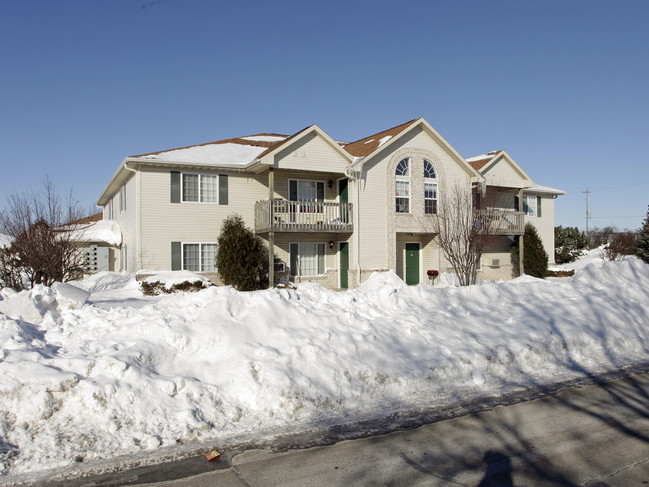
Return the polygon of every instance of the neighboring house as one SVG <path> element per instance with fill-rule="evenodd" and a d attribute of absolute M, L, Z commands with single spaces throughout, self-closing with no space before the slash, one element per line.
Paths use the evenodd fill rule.
<path fill-rule="evenodd" d="M 84 272 L 90 274 L 105 271 L 116 271 L 116 264 L 121 245 L 121 229 L 119 223 L 108 219 L 104 220 L 102 212 L 94 215 L 68 223 L 63 227 L 66 231 L 70 231 L 70 240 L 76 243 L 81 248 Z"/>
<path fill-rule="evenodd" d="M 132 271 L 189 270 L 204 273 L 218 283 L 215 265 L 216 243 L 224 218 L 236 213 L 266 242 L 271 258 L 274 283 L 282 279 L 315 281 L 332 288 L 355 287 L 376 271 L 392 269 L 408 283 L 427 282 L 427 270 L 450 271 L 436 240 L 438 202 L 450 188 L 461 187 L 482 195 L 496 195 L 495 210 L 504 223 L 496 230 L 497 238 L 483 257 L 479 279 L 512 278 L 510 250 L 514 237 L 522 235 L 525 218 L 535 223 L 548 250 L 553 248 L 554 197 L 563 192 L 536 185 L 504 150 L 466 160 L 422 117 L 352 143 L 336 142 L 315 124 L 289 136 L 265 133 L 125 158 L 98 200 L 104 219 L 118 222 L 123 236 L 116 268 Z"/>

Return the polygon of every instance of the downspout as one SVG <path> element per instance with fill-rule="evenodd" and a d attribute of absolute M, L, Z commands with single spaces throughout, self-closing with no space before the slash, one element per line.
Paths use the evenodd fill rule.
<path fill-rule="evenodd" d="M 353 213 L 356 254 L 356 261 L 357 281 L 356 285 L 360 287 L 361 281 L 360 249 L 360 238 L 359 217 L 360 213 L 359 209 L 360 205 L 360 186 L 359 181 L 361 180 L 357 176 L 361 171 L 357 172 L 353 169 L 354 163 L 352 166 L 345 171 L 350 179 L 350 180 L 354 182 L 354 191 L 355 207 Z"/>
<path fill-rule="evenodd" d="M 139 267 L 142 261 L 140 253 L 142 248 L 141 241 L 142 230 L 141 228 L 142 220 L 140 214 L 141 209 L 140 205 L 141 197 L 141 179 L 139 176 L 138 171 L 132 168 L 128 167 L 128 160 L 123 163 L 124 169 L 131 172 L 135 175 L 136 188 L 135 203 L 136 235 L 136 248 L 137 262 L 136 267 Z M 127 270 L 127 263 L 122 263 L 122 270 Z M 124 237 L 122 234 L 122 243 L 120 247 L 124 245 Z M 120 253 L 120 263 L 121 261 L 121 251 Z"/>
<path fill-rule="evenodd" d="M 524 233 L 519 236 L 519 276 L 524 274 Z M 520 188 L 518 193 L 519 207 L 519 211 L 523 211 L 524 206 L 523 205 L 523 190 L 524 189 Z M 523 226 L 523 232 L 525 227 L 525 223 Z M 524 222 L 524 214 L 523 216 L 523 224 Z"/>
<path fill-rule="evenodd" d="M 274 168 L 270 166 L 269 170 L 268 181 L 269 193 L 270 215 L 270 229 L 268 238 L 269 248 L 269 288 L 273 288 L 275 286 L 274 269 L 274 241 L 275 233 L 272 229 L 274 221 L 273 214 L 274 183 Z"/>

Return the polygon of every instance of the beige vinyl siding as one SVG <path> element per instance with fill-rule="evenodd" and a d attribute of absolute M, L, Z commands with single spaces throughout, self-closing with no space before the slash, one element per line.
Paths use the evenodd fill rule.
<path fill-rule="evenodd" d="M 278 169 L 284 169 L 304 171 L 313 171 L 342 174 L 350 163 L 342 155 L 327 142 L 314 132 L 296 141 L 274 156 L 274 163 Z"/>
<path fill-rule="evenodd" d="M 420 268 L 419 283 L 428 283 L 429 281 L 427 274 L 427 270 L 434 270 L 443 271 L 440 267 L 440 250 L 437 242 L 432 234 L 418 235 L 410 235 L 402 233 L 396 234 L 396 241 L 397 255 L 395 272 L 401 279 L 405 281 L 405 243 L 418 243 L 420 246 Z"/>
<path fill-rule="evenodd" d="M 127 263 L 119 262 L 119 269 L 133 271 L 137 269 L 137 261 L 136 257 L 137 243 L 137 182 L 138 178 L 134 175 L 125 183 L 126 189 L 126 210 L 122 213 L 120 204 L 121 200 L 120 191 L 119 189 L 113 200 L 114 210 L 114 218 L 120 225 L 122 236 L 122 246 L 127 245 Z"/>
<path fill-rule="evenodd" d="M 481 173 L 485 178 L 488 185 L 516 188 L 521 188 L 530 184 L 530 181 L 526 178 L 510 164 L 505 159 L 500 158 L 495 164 Z"/>
<path fill-rule="evenodd" d="M 136 248 L 137 243 L 136 228 L 136 201 L 137 203 L 136 178 L 134 174 L 125 182 L 126 190 L 126 210 L 121 212 L 121 186 L 116 192 L 108 201 L 103 208 L 103 219 L 108 220 L 110 217 L 109 207 L 112 203 L 112 220 L 119 223 L 122 236 L 122 246 L 127 245 L 129 256 L 132 250 Z M 136 263 L 134 258 L 130 258 L 128 263 L 120 262 L 120 252 L 113 252 L 110 264 L 110 269 L 121 270 L 135 270 Z"/>
<path fill-rule="evenodd" d="M 513 278 L 513 266 L 511 260 L 511 248 L 513 243 L 512 239 L 505 237 L 497 237 L 488 247 L 482 255 L 482 269 L 478 273 L 478 279 L 483 280 L 506 280 Z M 493 259 L 499 260 L 499 267 L 493 266 Z"/>
<path fill-rule="evenodd" d="M 310 242 L 321 243 L 325 243 L 325 274 L 320 276 L 305 276 L 296 279 L 302 282 L 317 282 L 330 288 L 337 288 L 339 284 L 338 279 L 338 241 L 346 241 L 345 239 L 337 240 L 335 234 L 325 233 L 275 233 L 275 257 L 284 263 L 287 269 L 290 267 L 290 243 Z M 349 275 L 350 283 L 352 283 L 353 273 L 350 265 Z M 333 241 L 334 243 L 333 250 L 328 244 Z M 352 250 L 350 242 L 350 256 Z"/>
<path fill-rule="evenodd" d="M 549 263 L 553 265 L 555 260 L 554 255 L 554 199 L 552 195 L 541 195 L 541 217 L 533 217 L 525 216 L 525 223 L 530 223 L 534 225 L 543 243 L 544 248 L 548 256 Z M 527 196 L 540 196 L 530 193 L 523 193 Z"/>
<path fill-rule="evenodd" d="M 249 228 L 254 229 L 254 201 L 268 199 L 267 174 L 258 175 L 228 174 L 228 201 L 228 205 L 220 205 L 212 203 L 170 203 L 170 170 L 142 169 L 141 212 L 141 222 L 142 248 L 147 249 L 138 255 L 140 269 L 163 270 L 171 268 L 171 242 L 216 242 L 221 229 L 221 224 L 224 219 L 233 214 L 239 214 Z M 222 171 L 207 171 L 203 173 L 216 174 L 227 174 Z"/>
<path fill-rule="evenodd" d="M 360 264 L 363 270 L 394 268 L 396 263 L 396 242 L 394 238 L 394 231 L 416 233 L 431 233 L 433 216 L 424 214 L 423 159 L 429 159 L 433 164 L 437 174 L 439 198 L 446 191 L 458 184 L 470 189 L 470 173 L 446 148 L 442 146 L 426 132 L 419 128 L 414 130 L 364 164 L 360 184 L 354 185 L 360 188 L 360 207 L 354 209 L 358 214 L 358 230 L 360 241 Z M 411 214 L 396 214 L 394 198 L 394 169 L 399 161 L 406 157 L 411 157 L 418 162 L 411 167 L 410 176 Z"/>

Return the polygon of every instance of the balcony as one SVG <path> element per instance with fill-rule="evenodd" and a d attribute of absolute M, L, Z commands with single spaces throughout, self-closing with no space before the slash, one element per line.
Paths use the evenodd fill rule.
<path fill-rule="evenodd" d="M 255 203 L 255 229 L 256 233 L 275 232 L 314 232 L 349 233 L 353 231 L 352 218 L 352 203 L 346 203 L 307 201 L 293 201 L 277 199 L 259 201 Z"/>
<path fill-rule="evenodd" d="M 487 208 L 489 209 L 476 210 L 476 224 L 486 224 L 490 234 L 495 235 L 522 235 L 524 232 L 524 213 L 519 211 L 509 209 Z"/>

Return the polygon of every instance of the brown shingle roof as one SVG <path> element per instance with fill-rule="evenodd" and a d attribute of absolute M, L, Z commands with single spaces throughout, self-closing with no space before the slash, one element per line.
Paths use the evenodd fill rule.
<path fill-rule="evenodd" d="M 286 138 L 283 140 L 271 143 L 268 147 L 269 148 L 256 157 L 259 159 L 271 152 L 277 147 L 291 140 L 297 136 L 301 133 L 313 126 L 314 125 L 310 125 L 290 136 L 282 136 Z M 274 134 L 265 134 L 268 135 L 276 135 Z"/>
<path fill-rule="evenodd" d="M 381 144 L 381 140 L 387 137 L 395 137 L 405 130 L 419 119 L 415 119 L 391 128 L 384 131 L 364 138 L 346 145 L 344 145 L 344 149 L 352 155 L 356 157 L 364 157 L 375 151 Z"/>
<path fill-rule="evenodd" d="M 88 225 L 102 220 L 103 218 L 103 214 L 102 212 L 86 217 L 68 223 L 67 225 Z"/>
<path fill-rule="evenodd" d="M 478 156 L 473 157 L 466 160 L 474 169 L 478 171 L 481 169 L 499 153 L 503 152 L 503 150 L 497 150 Z"/>

